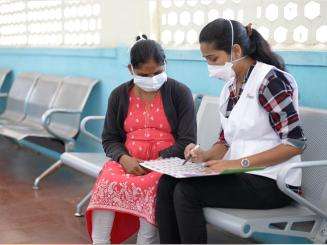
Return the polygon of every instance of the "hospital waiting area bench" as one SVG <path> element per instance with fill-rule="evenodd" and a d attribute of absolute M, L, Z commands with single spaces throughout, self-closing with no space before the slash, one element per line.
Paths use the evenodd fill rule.
<path fill-rule="evenodd" d="M 304 241 L 319 243 L 327 243 L 327 110 L 323 110 L 300 107 L 299 114 L 304 132 L 307 139 L 307 147 L 301 155 L 302 162 L 298 163 L 289 164 L 289 166 L 279 173 L 277 183 L 280 190 L 294 200 L 293 204 L 284 208 L 265 210 L 233 209 L 219 208 L 205 208 L 204 212 L 207 222 L 212 225 L 243 238 L 255 238 L 259 234 L 263 234 L 277 237 L 280 236 L 279 242 L 287 243 L 289 237 L 300 238 Z M 218 112 L 218 98 L 204 96 L 198 114 L 198 139 L 199 143 L 208 147 L 216 140 L 218 136 L 212 136 L 211 132 L 217 128 L 219 123 Z M 292 169 L 302 169 L 302 185 L 301 190 L 302 194 L 297 194 L 288 188 L 285 181 L 288 173 Z M 210 145 L 205 139 L 211 139 Z"/>
<path fill-rule="evenodd" d="M 231 209 L 221 208 L 204 208 L 204 212 L 207 222 L 213 226 L 219 228 L 242 238 L 253 238 L 257 234 L 266 234 L 284 237 L 293 237 L 316 243 L 326 243 L 327 239 L 327 120 L 327 110 L 323 110 L 301 107 L 299 112 L 307 142 L 307 147 L 302 156 L 302 162 L 291 164 L 281 172 L 278 177 L 277 183 L 280 190 L 294 200 L 293 204 L 284 208 L 265 210 Z M 198 142 L 204 149 L 208 149 L 217 139 L 220 127 L 218 110 L 219 106 L 219 98 L 211 96 L 203 96 L 197 112 L 198 134 Z M 71 167 L 85 174 L 96 178 L 101 170 L 102 166 L 108 159 L 104 153 L 72 152 L 64 152 L 60 158 L 60 163 Z M 302 195 L 298 194 L 287 188 L 285 180 L 289 171 L 296 168 L 301 168 L 303 173 L 302 176 Z M 101 139 L 86 128 L 87 124 L 93 122 L 97 121 L 103 124 L 104 116 L 90 116 L 84 118 L 81 123 L 81 132 L 96 144 L 101 145 Z M 83 216 L 82 209 L 88 202 L 91 195 L 90 191 L 77 206 L 75 216 Z M 217 134 L 212 134 L 212 132 L 217 132 Z"/>
<path fill-rule="evenodd" d="M 24 72 L 19 74 L 14 80 L 8 94 L 3 94 L 1 99 L 5 99 L 5 109 L 0 115 L 0 135 L 19 142 L 25 139 L 29 140 L 32 137 L 58 140 L 64 144 L 66 152 L 74 150 L 75 142 L 79 131 L 81 116 L 87 101 L 92 90 L 99 80 L 85 77 L 65 76 L 59 76 L 30 72 Z M 60 166 L 57 162 L 48 169 L 37 178 L 33 187 L 37 190 L 40 180 Z"/>

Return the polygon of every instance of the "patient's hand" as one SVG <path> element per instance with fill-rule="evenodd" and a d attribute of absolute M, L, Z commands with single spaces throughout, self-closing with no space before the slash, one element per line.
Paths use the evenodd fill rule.
<path fill-rule="evenodd" d="M 120 157 L 119 162 L 123 167 L 126 173 L 136 175 L 138 176 L 143 175 L 147 173 L 147 171 L 141 167 L 139 163 L 143 161 L 142 160 L 126 155 L 124 155 Z"/>

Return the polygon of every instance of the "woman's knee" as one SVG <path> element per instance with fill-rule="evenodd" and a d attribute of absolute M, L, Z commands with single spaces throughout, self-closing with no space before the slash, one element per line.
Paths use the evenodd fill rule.
<path fill-rule="evenodd" d="M 199 205 L 200 203 L 199 191 L 198 190 L 191 181 L 181 181 L 176 185 L 173 196 L 175 208 L 181 206 L 183 206 L 193 204 Z"/>
<path fill-rule="evenodd" d="M 177 182 L 177 179 L 167 175 L 163 175 L 160 179 L 158 185 L 158 194 L 157 192 L 158 197 L 156 198 L 161 199 L 166 199 L 173 195 L 173 192 Z"/>

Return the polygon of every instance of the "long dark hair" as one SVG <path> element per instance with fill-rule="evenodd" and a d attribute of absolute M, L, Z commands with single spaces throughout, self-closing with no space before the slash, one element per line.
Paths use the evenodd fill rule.
<path fill-rule="evenodd" d="M 147 38 L 147 36 L 143 34 L 144 35 L 138 36 L 136 38 L 136 42 L 131 49 L 130 54 L 130 59 L 131 65 L 135 68 L 137 68 L 149 61 L 151 59 L 153 59 L 156 63 L 160 65 L 164 65 L 165 63 L 166 57 L 163 49 L 160 44 L 153 40 Z"/>
<path fill-rule="evenodd" d="M 243 51 L 243 54 L 248 56 L 258 61 L 275 66 L 279 69 L 285 71 L 285 64 L 282 58 L 278 55 L 272 51 L 270 46 L 268 43 L 257 30 L 243 26 L 240 22 L 234 20 L 230 20 L 233 26 L 234 36 L 234 44 L 239 44 Z M 217 50 L 222 50 L 230 54 L 231 52 L 232 30 L 229 21 L 225 19 L 219 18 L 209 23 L 201 30 L 199 38 L 199 42 L 212 43 Z"/>

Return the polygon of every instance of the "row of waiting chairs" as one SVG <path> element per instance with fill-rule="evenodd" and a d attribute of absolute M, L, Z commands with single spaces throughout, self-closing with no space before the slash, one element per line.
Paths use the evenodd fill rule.
<path fill-rule="evenodd" d="M 277 182 L 279 189 L 296 201 L 293 205 L 281 209 L 263 210 L 253 210 L 210 208 L 205 208 L 204 213 L 208 223 L 241 237 L 246 238 L 251 237 L 257 233 L 284 235 L 305 238 L 315 242 L 323 243 L 327 241 L 327 124 L 327 111 L 300 107 L 300 114 L 305 134 L 308 140 L 308 145 L 302 156 L 303 163 L 291 164 L 279 174 Z M 109 159 L 102 153 L 81 153 L 69 152 L 73 149 L 74 139 L 78 132 L 81 114 L 91 90 L 97 82 L 93 79 L 77 77 L 64 77 L 50 76 L 37 73 L 22 73 L 15 80 L 8 95 L 0 94 L 0 97 L 7 97 L 6 109 L 0 116 L 0 134 L 18 140 L 31 136 L 57 138 L 63 141 L 66 145 L 66 151 L 61 155 L 60 160 L 53 165 L 35 180 L 34 187 L 38 188 L 39 181 L 54 170 L 64 164 L 93 177 L 97 177 L 103 165 Z M 219 132 L 218 97 L 203 96 L 193 96 L 196 102 L 201 101 L 197 114 L 198 132 L 198 142 L 203 148 L 207 149 L 216 141 L 218 136 L 215 132 Z M 302 187 L 303 195 L 301 196 L 293 192 L 286 187 L 285 181 L 288 171 L 293 168 L 303 168 Z M 86 125 L 92 121 L 103 121 L 105 116 L 91 116 L 83 119 L 81 123 L 81 131 L 97 144 L 101 144 L 101 139 L 87 130 Z M 88 193 L 77 206 L 76 215 L 80 217 L 82 208 L 89 200 L 92 193 Z M 0 72 L 0 88 L 9 71 Z M 70 92 L 74 90 L 74 97 Z"/>
<path fill-rule="evenodd" d="M 229 209 L 221 208 L 205 208 L 204 212 L 207 222 L 212 225 L 243 238 L 248 238 L 260 233 L 296 237 L 319 243 L 325 243 L 327 240 L 327 126 L 327 111 L 301 107 L 299 111 L 305 134 L 308 140 L 307 148 L 303 153 L 302 158 L 303 162 L 291 164 L 279 174 L 277 182 L 280 189 L 294 200 L 294 204 L 283 208 L 267 210 Z M 203 96 L 201 103 L 197 112 L 198 134 L 198 143 L 207 150 L 217 139 L 220 127 L 218 109 L 219 97 Z M 67 152 L 61 155 L 61 163 L 71 167 L 96 179 L 103 165 L 108 159 L 104 153 L 91 153 L 83 152 L 79 153 Z M 303 196 L 299 195 L 288 189 L 285 182 L 285 179 L 289 170 L 295 168 L 302 168 L 303 172 L 302 183 Z M 101 139 L 87 130 L 86 125 L 92 121 L 103 121 L 105 116 L 90 116 L 83 119 L 81 125 L 81 131 L 97 144 L 101 144 Z M 77 206 L 76 212 L 75 216 L 82 216 L 82 208 L 88 201 L 91 195 L 90 191 Z M 199 95 L 194 97 L 198 99 Z"/>
<path fill-rule="evenodd" d="M 0 135 L 19 141 L 29 137 L 47 138 L 60 140 L 65 146 L 65 151 L 73 151 L 75 144 L 75 139 L 79 131 L 81 116 L 89 96 L 93 88 L 98 82 L 98 80 L 84 77 L 59 76 L 49 75 L 38 73 L 26 73 L 19 74 L 13 82 L 8 94 L 2 94 L 1 97 L 6 99 L 6 104 L 5 109 L 0 116 Z M 56 163 L 39 176 L 33 188 L 38 189 L 38 182 L 44 177 L 60 166 L 60 164 Z"/>

